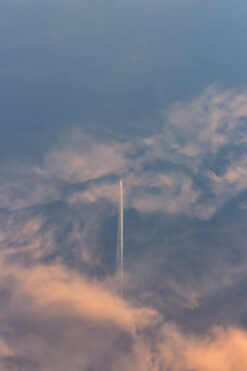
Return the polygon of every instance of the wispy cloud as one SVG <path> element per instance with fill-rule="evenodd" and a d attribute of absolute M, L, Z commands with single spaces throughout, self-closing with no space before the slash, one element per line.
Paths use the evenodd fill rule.
<path fill-rule="evenodd" d="M 194 100 L 175 104 L 163 114 L 164 124 L 160 131 L 147 138 L 118 140 L 108 138 L 98 139 L 77 130 L 45 154 L 43 165 L 32 164 L 25 168 L 23 165 L 14 170 L 11 166 L 15 176 L 8 170 L 9 177 L 3 182 L 0 200 L 2 207 L 15 208 L 61 198 L 61 186 L 78 183 L 85 185 L 68 195 L 71 201 L 93 203 L 103 198 L 114 203 L 116 199 L 113 189 L 117 177 L 123 174 L 128 195 L 129 205 L 143 212 L 163 211 L 164 213 L 183 214 L 204 219 L 210 218 L 224 204 L 222 194 L 229 193 L 229 184 L 234 185 L 236 193 L 244 189 L 243 175 L 246 161 L 243 152 L 246 146 L 244 131 L 246 126 L 247 108 L 247 94 L 211 87 Z M 222 176 L 223 166 L 226 172 Z M 218 203 L 216 198 L 223 200 Z M 235 173 L 233 180 L 233 169 Z"/>

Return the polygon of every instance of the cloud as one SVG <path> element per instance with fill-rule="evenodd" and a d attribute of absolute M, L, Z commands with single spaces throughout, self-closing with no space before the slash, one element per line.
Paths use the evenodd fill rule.
<path fill-rule="evenodd" d="M 25 371 L 30 369 L 59 371 L 68 369 L 75 370 L 120 370 L 152 371 L 163 370 L 182 371 L 186 370 L 209 371 L 224 371 L 245 370 L 247 365 L 246 349 L 247 343 L 247 334 L 244 330 L 232 327 L 224 328 L 219 327 L 211 329 L 207 334 L 196 335 L 182 332 L 173 324 L 162 321 L 162 316 L 155 310 L 143 307 L 134 307 L 126 300 L 122 300 L 107 288 L 106 283 L 88 279 L 58 264 L 28 268 L 14 264 L 7 264 L 1 261 L 1 294 L 1 304 L 0 315 L 2 320 L 1 325 L 0 358 L 1 370 L 18 370 L 21 366 Z"/>
<path fill-rule="evenodd" d="M 6 264 L 2 262 L 1 271 L 1 292 L 5 292 L 5 300 L 1 296 L 1 304 L 0 315 L 3 321 L 1 327 L 3 338 L 0 344 L 0 362 L 5 365 L 12 364 L 12 370 L 18 369 L 22 363 L 23 370 L 28 370 L 29 365 L 36 365 L 36 370 L 67 370 L 104 369 L 113 370 L 117 368 L 123 371 L 129 363 L 131 370 L 140 361 L 134 359 L 139 351 L 139 332 L 154 327 L 161 319 L 159 314 L 153 309 L 141 307 L 135 308 L 112 293 L 104 284 L 94 280 L 89 280 L 57 264 L 25 268 L 19 265 Z M 3 370 L 8 369 L 7 365 Z"/>
<path fill-rule="evenodd" d="M 191 158 L 204 156 L 211 153 L 216 154 L 221 148 L 234 141 L 239 128 L 245 124 L 243 120 L 247 115 L 247 97 L 245 92 L 239 93 L 232 90 L 221 90 L 216 87 L 210 87 L 198 97 L 190 102 L 174 104 L 169 110 L 164 113 L 164 118 L 168 121 L 169 125 L 164 129 L 169 143 L 172 149 L 180 155 Z"/>
<path fill-rule="evenodd" d="M 24 268 L 20 266 L 9 265 L 8 268 L 4 265 L 1 272 L 2 281 L 6 281 L 11 276 L 12 283 L 14 286 L 14 294 L 16 298 L 21 297 L 29 297 L 34 306 L 41 308 L 49 308 L 51 314 L 59 314 L 59 311 L 64 314 L 74 315 L 78 318 L 84 318 L 90 323 L 91 321 L 99 324 L 116 326 L 120 329 L 131 332 L 140 325 L 141 326 L 147 324 L 157 315 L 154 310 L 142 309 L 132 309 L 116 295 L 111 294 L 106 288 L 97 281 L 89 281 L 72 271 L 68 271 L 60 265 L 55 265 L 35 266 L 31 268 Z M 53 305 L 55 305 L 56 309 L 53 313 Z"/>
<path fill-rule="evenodd" d="M 127 169 L 127 160 L 125 155 L 131 148 L 128 142 L 120 144 L 113 140 L 103 141 L 99 140 L 87 135 L 77 129 L 70 137 L 68 141 L 60 144 L 59 148 L 53 150 L 46 154 L 45 159 L 45 167 L 50 174 L 56 174 L 57 177 L 66 181 L 75 182 L 84 182 L 89 180 L 96 179 L 109 174 L 120 174 Z"/>
<path fill-rule="evenodd" d="M 56 147 L 52 148 L 45 154 L 43 164 L 22 164 L 2 165 L 3 170 L 0 200 L 0 206 L 10 209 L 17 209 L 63 198 L 72 203 L 93 204 L 103 200 L 116 204 L 117 194 L 117 179 L 123 174 L 126 193 L 126 205 L 146 213 L 161 212 L 169 214 L 184 215 L 201 219 L 210 219 L 227 202 L 238 193 L 245 189 L 244 175 L 246 171 L 246 160 L 243 153 L 246 147 L 245 135 L 247 111 L 247 93 L 230 90 L 221 90 L 216 87 L 211 87 L 190 102 L 181 102 L 173 105 L 162 114 L 164 122 L 160 130 L 147 138 L 98 138 L 90 136 L 77 129 L 61 141 Z M 67 186 L 67 194 L 63 192 Z"/>
<path fill-rule="evenodd" d="M 247 159 L 244 154 L 241 158 L 234 161 L 230 161 L 229 165 L 228 165 L 223 174 L 218 175 L 211 171 L 208 172 L 208 176 L 211 180 L 214 191 L 218 199 L 218 203 L 224 204 L 225 203 L 233 198 L 241 192 L 246 190 L 247 172 Z"/>
<path fill-rule="evenodd" d="M 245 352 L 247 341 L 247 334 L 245 331 L 235 328 L 229 328 L 225 329 L 221 328 L 216 328 L 211 330 L 209 334 L 205 336 L 188 336 L 187 338 L 178 333 L 176 329 L 164 329 L 167 331 L 166 340 L 161 347 L 161 354 L 162 362 L 169 368 L 164 368 L 166 371 L 170 369 L 176 371 L 188 370 L 205 371 L 232 371 L 237 369 L 242 371 L 246 370 L 247 364 L 247 357 Z"/>
<path fill-rule="evenodd" d="M 182 371 L 186 370 L 207 371 L 224 371 L 245 370 L 247 365 L 246 349 L 247 341 L 247 334 L 245 330 L 232 327 L 225 328 L 217 327 L 209 330 L 206 334 L 196 335 L 192 333 L 184 333 L 172 323 L 164 322 L 161 315 L 153 309 L 133 306 L 126 300 L 122 300 L 107 288 L 106 283 L 90 280 L 58 264 L 25 268 L 15 264 L 6 265 L 2 260 L 1 267 L 1 293 L 5 292 L 5 297 L 1 296 L 0 314 L 1 318 L 0 364 L 2 371 L 23 369 L 52 370 L 104 370 L 159 371 Z"/>
<path fill-rule="evenodd" d="M 152 135 L 143 138 L 113 137 L 101 137 L 89 135 L 77 129 L 63 137 L 44 154 L 43 160 L 36 162 L 31 160 L 27 163 L 9 162 L 1 162 L 0 211 L 0 237 L 2 252 L 8 261 L 17 261 L 23 264 L 42 264 L 60 259 L 66 265 L 95 277 L 108 274 L 114 270 L 114 252 L 110 250 L 115 242 L 115 233 L 116 227 L 119 177 L 123 174 L 124 182 L 125 209 L 134 211 L 149 223 L 145 228 L 156 238 L 156 228 L 152 220 L 153 216 L 184 218 L 188 220 L 209 220 L 219 212 L 222 207 L 246 190 L 246 108 L 247 96 L 244 91 L 224 90 L 215 87 L 211 87 L 192 100 L 175 104 L 162 113 L 163 125 Z M 191 302 L 196 303 L 200 291 L 197 286 Z M 168 281 L 175 291 L 181 286 L 176 282 Z M 140 231 L 134 230 L 133 241 L 138 241 Z M 111 231 L 106 238 L 103 231 L 111 225 Z M 209 268 L 213 277 L 217 277 L 213 265 Z M 167 248 L 170 243 L 168 239 L 160 243 Z M 219 271 L 230 272 L 228 264 Z M 237 266 L 235 271 L 243 273 L 242 267 Z M 210 291 L 213 285 L 207 281 Z M 183 292 L 184 283 L 178 292 Z M 220 264 L 219 257 L 216 266 Z"/>
<path fill-rule="evenodd" d="M 132 192 L 131 196 L 132 206 L 141 212 L 149 213 L 147 212 L 164 212 L 170 214 L 191 214 L 191 205 L 197 201 L 199 193 L 195 188 L 191 179 L 191 178 L 183 174 L 177 174 L 173 173 L 168 175 L 164 174 L 158 174 L 154 179 L 150 177 L 143 179 L 140 183 L 138 177 L 136 177 L 134 185 L 136 191 L 138 188 L 138 183 L 144 189 L 138 195 L 138 192 Z"/>
<path fill-rule="evenodd" d="M 228 329 L 224 329 L 216 328 L 212 334 L 199 342 L 192 342 L 186 351 L 186 361 L 189 367 L 192 369 L 203 371 L 217 370 L 232 371 L 236 369 L 243 371 L 247 369 L 247 357 L 245 351 L 247 344 L 247 333 L 241 330 L 232 328 Z"/>
<path fill-rule="evenodd" d="M 216 191 L 215 183 L 220 163 L 226 168 L 226 175 L 229 179 L 230 166 L 238 167 L 238 174 L 244 170 L 245 158 L 235 151 L 243 151 L 246 145 L 243 134 L 246 127 L 247 107 L 247 95 L 243 92 L 237 92 L 233 90 L 221 90 L 216 87 L 211 87 L 190 102 L 181 102 L 173 105 L 163 113 L 164 124 L 160 131 L 146 138 L 117 140 L 113 139 L 96 139 L 77 131 L 58 148 L 51 151 L 45 157 L 45 170 L 50 177 L 54 173 L 58 179 L 69 182 L 88 182 L 86 188 L 77 192 L 71 199 L 83 202 L 95 202 L 103 198 L 111 202 L 116 202 L 116 193 L 113 186 L 116 185 L 116 176 L 123 175 L 126 189 L 128 206 L 134 207 L 142 212 L 150 212 L 159 211 L 170 214 L 183 214 L 201 219 L 209 219 L 230 199 L 221 195 L 228 193 L 226 184 L 221 181 L 222 187 Z M 245 189 L 243 180 L 241 188 L 235 187 L 236 193 Z M 216 197 L 222 200 L 215 203 Z"/>
<path fill-rule="evenodd" d="M 0 363 L 3 370 L 22 368 L 26 370 L 112 370 L 159 371 L 212 370 L 212 359 L 219 371 L 240 369 L 246 363 L 242 345 L 246 346 L 246 333 L 244 329 L 207 327 L 207 334 L 195 335 L 195 328 L 189 329 L 189 321 L 180 329 L 178 325 L 189 311 L 191 317 L 212 299 L 212 295 L 223 289 L 233 289 L 245 275 L 246 257 L 241 244 L 241 261 L 236 263 L 236 245 L 233 255 L 225 242 L 223 255 L 216 235 L 213 244 L 210 224 L 197 224 L 196 228 L 205 227 L 203 240 L 195 238 L 194 220 L 209 220 L 220 211 L 222 207 L 246 190 L 246 105 L 247 97 L 244 92 L 217 89 L 212 87 L 190 102 L 180 102 L 163 113 L 163 125 L 159 131 L 146 138 L 97 138 L 76 130 L 47 151 L 42 161 L 25 163 L 1 163 L 0 212 L 0 239 L 1 247 L 0 262 L 0 316 L 1 320 Z M 122 301 L 116 294 L 116 281 L 113 273 L 115 243 L 118 193 L 118 183 L 120 175 L 124 176 L 125 207 L 144 223 L 138 231 L 138 219 L 133 223 L 132 240 L 134 253 L 138 257 L 126 277 L 126 297 Z M 172 313 L 171 317 L 177 325 L 162 320 L 163 314 Z M 169 234 L 170 225 L 177 233 L 171 240 Z M 187 223 L 181 233 L 181 220 Z M 175 228 L 171 220 L 179 221 Z M 140 245 L 142 250 L 134 249 Z"/>

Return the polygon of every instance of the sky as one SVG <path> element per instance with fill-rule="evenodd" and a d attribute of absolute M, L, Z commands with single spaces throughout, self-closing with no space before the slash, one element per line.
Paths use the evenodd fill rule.
<path fill-rule="evenodd" d="M 0 306 L 0 371 L 246 371 L 247 367 L 247 245 L 247 94 L 246 1 L 200 0 L 48 0 L 0 0 Z M 119 182 L 122 176 L 124 187 L 124 296 L 120 296 L 116 260 Z"/>

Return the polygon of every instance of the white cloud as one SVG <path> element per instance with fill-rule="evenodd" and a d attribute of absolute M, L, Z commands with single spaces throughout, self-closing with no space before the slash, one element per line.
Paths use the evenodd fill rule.
<path fill-rule="evenodd" d="M 226 202 L 237 193 L 245 189 L 246 160 L 244 156 L 233 157 L 234 147 L 245 148 L 245 120 L 247 116 L 247 95 L 230 90 L 221 90 L 212 86 L 192 101 L 177 103 L 164 113 L 164 126 L 159 132 L 147 138 L 118 140 L 114 139 L 96 139 L 77 130 L 45 154 L 43 165 L 15 165 L 4 169 L 0 195 L 0 206 L 10 209 L 18 209 L 64 198 L 71 203 L 94 204 L 103 199 L 115 204 L 117 196 L 117 177 L 124 175 L 126 198 L 126 204 L 143 212 L 163 211 L 164 213 L 183 214 L 204 219 L 209 219 Z M 63 185 L 82 183 L 86 185 L 65 196 L 62 192 Z M 202 181 L 199 186 L 195 181 L 196 177 L 202 177 L 210 186 L 211 199 L 207 199 Z M 217 171 L 212 169 L 215 163 L 219 168 L 226 157 L 228 164 L 223 175 L 217 175 Z M 210 160 L 210 169 L 206 166 Z M 215 202 L 217 197 L 220 201 Z"/>
<path fill-rule="evenodd" d="M 178 103 L 165 112 L 164 117 L 168 124 L 165 130 L 165 134 L 171 147 L 178 153 L 189 157 L 204 156 L 210 153 L 216 154 L 222 147 L 234 141 L 237 128 L 243 124 L 242 119 L 247 117 L 247 95 L 244 93 L 238 93 L 232 90 L 222 90 L 212 87 L 204 92 L 201 96 L 188 103 Z"/>

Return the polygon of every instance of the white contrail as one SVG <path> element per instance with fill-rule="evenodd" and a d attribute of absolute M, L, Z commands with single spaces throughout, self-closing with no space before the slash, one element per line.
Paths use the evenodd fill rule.
<path fill-rule="evenodd" d="M 123 250 L 124 246 L 123 241 L 123 207 L 124 209 L 123 200 L 123 181 L 121 177 L 119 187 L 119 207 L 118 226 L 118 230 L 117 247 L 116 268 L 117 272 L 119 276 L 120 284 L 120 292 L 122 298 L 123 296 Z"/>

